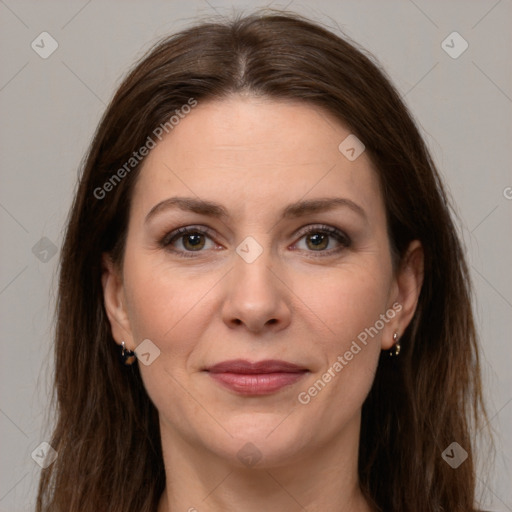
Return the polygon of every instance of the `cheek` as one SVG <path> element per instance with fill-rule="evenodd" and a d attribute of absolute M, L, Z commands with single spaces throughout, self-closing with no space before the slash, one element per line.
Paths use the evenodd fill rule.
<path fill-rule="evenodd" d="M 327 437 L 335 436 L 337 432 L 359 415 L 362 406 L 372 386 L 376 369 L 378 364 L 379 351 L 360 346 L 349 361 L 346 355 L 347 351 L 340 351 L 323 372 L 313 377 L 299 392 L 297 399 L 303 415 L 306 418 L 314 419 L 315 424 L 323 426 L 321 435 Z M 352 353 L 349 348 L 348 352 Z"/>
<path fill-rule="evenodd" d="M 144 261 L 127 258 L 125 262 L 125 284 L 129 305 L 128 309 L 132 334 L 136 345 L 145 339 L 150 339 L 160 350 L 159 356 L 148 366 L 138 362 L 144 386 L 152 401 L 165 419 L 172 410 L 172 422 L 186 430 L 188 418 L 192 415 L 202 416 L 204 412 L 198 403 L 190 399 L 187 389 L 190 356 L 197 348 L 208 323 L 210 304 L 210 292 L 218 279 L 204 273 L 193 279 L 176 270 L 165 269 L 159 264 L 153 265 L 150 258 Z"/>
<path fill-rule="evenodd" d="M 324 334 L 319 341 L 339 351 L 348 342 L 375 324 L 386 309 L 390 288 L 390 282 L 388 272 L 379 265 L 367 261 L 367 265 L 357 264 L 347 265 L 323 274 L 318 274 L 309 278 L 296 278 L 293 287 L 294 291 L 301 299 L 306 308 L 315 314 L 314 318 L 317 325 L 316 330 Z M 338 339 L 338 344 L 332 341 Z"/>
<path fill-rule="evenodd" d="M 174 411 L 176 418 L 186 417 L 185 411 L 196 407 L 194 400 L 190 401 L 183 386 L 188 382 L 191 372 L 196 371 L 197 354 L 201 348 L 201 341 L 209 328 L 215 308 L 215 287 L 218 283 L 220 276 L 212 272 L 200 271 L 194 276 L 177 268 L 171 268 L 159 258 L 156 262 L 150 257 L 133 257 L 134 251 L 125 260 L 124 274 L 130 324 L 135 346 L 145 339 L 151 340 L 160 350 L 160 354 L 151 365 L 147 366 L 138 362 L 144 385 L 150 397 L 160 411 Z M 201 412 L 200 408 L 193 414 Z"/>
<path fill-rule="evenodd" d="M 182 335 L 185 328 L 194 331 L 198 323 L 191 323 L 190 318 L 199 319 L 198 311 L 206 311 L 208 300 L 208 294 L 214 287 L 219 277 L 206 273 L 201 273 L 195 278 L 185 274 L 178 269 L 172 269 L 159 263 L 153 265 L 149 257 L 144 261 L 127 258 L 125 262 L 125 284 L 130 322 L 135 341 L 148 338 L 162 344 L 161 350 L 173 349 L 179 351 L 187 344 Z M 173 339 L 172 347 L 164 346 L 167 339 Z"/>
<path fill-rule="evenodd" d="M 318 316 L 315 321 L 316 325 L 316 332 L 323 334 L 316 337 L 316 352 L 323 354 L 323 367 L 313 375 L 302 389 L 303 395 L 298 397 L 299 403 L 305 405 L 321 417 L 323 421 L 334 426 L 343 423 L 340 417 L 348 417 L 360 408 L 372 385 L 381 349 L 381 340 L 383 335 L 387 335 L 386 324 L 381 315 L 387 320 L 393 318 L 386 311 L 389 289 L 389 273 L 379 263 L 371 264 L 368 260 L 366 265 L 347 266 L 330 274 L 328 278 L 316 280 L 316 286 L 311 288 L 311 279 L 301 288 L 297 286 L 297 293 L 304 297 L 304 301 Z"/>

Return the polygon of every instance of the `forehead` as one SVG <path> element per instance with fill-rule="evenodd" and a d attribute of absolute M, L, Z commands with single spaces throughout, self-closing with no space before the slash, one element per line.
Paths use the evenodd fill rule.
<path fill-rule="evenodd" d="M 134 194 L 133 206 L 137 210 L 148 210 L 156 203 L 172 195 L 194 195 L 204 199 L 232 201 L 234 207 L 247 208 L 252 204 L 256 208 L 264 207 L 266 211 L 285 202 L 343 194 L 367 209 L 383 207 L 377 175 L 368 156 L 365 152 L 351 162 L 339 149 L 340 144 L 351 135 L 350 130 L 324 109 L 310 104 L 249 96 L 236 95 L 220 100 L 201 102 L 175 126 L 147 156 L 140 173 Z"/>

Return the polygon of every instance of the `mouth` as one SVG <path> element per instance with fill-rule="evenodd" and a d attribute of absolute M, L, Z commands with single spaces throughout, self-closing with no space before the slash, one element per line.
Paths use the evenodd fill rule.
<path fill-rule="evenodd" d="M 274 393 L 285 387 L 293 384 L 300 380 L 309 371 L 308 369 L 289 362 L 277 360 L 266 360 L 253 363 L 245 360 L 238 359 L 222 362 L 207 368 L 205 370 L 217 383 L 239 394 L 258 396 Z"/>

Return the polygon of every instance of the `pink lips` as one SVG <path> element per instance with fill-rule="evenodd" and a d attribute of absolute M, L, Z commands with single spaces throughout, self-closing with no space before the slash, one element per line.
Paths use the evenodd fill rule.
<path fill-rule="evenodd" d="M 292 384 L 299 380 L 308 370 L 302 367 L 288 362 L 276 360 L 267 360 L 254 363 L 244 360 L 238 359 L 219 363 L 206 369 L 210 376 L 222 385 L 240 394 L 249 395 L 263 395 L 273 393 L 284 387 Z"/>

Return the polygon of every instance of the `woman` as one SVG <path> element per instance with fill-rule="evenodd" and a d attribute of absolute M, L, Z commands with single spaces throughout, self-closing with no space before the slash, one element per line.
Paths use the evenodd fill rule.
<path fill-rule="evenodd" d="M 228 22 L 199 25 L 163 40 L 138 64 L 120 86 L 106 112 L 90 148 L 71 213 L 62 254 L 56 340 L 56 384 L 58 419 L 51 442 L 59 457 L 41 476 L 37 511 L 284 511 L 475 511 L 475 464 L 471 431 L 483 415 L 476 334 L 471 310 L 469 274 L 441 180 L 410 114 L 382 71 L 355 46 L 297 15 L 279 14 L 243 16 Z"/>

